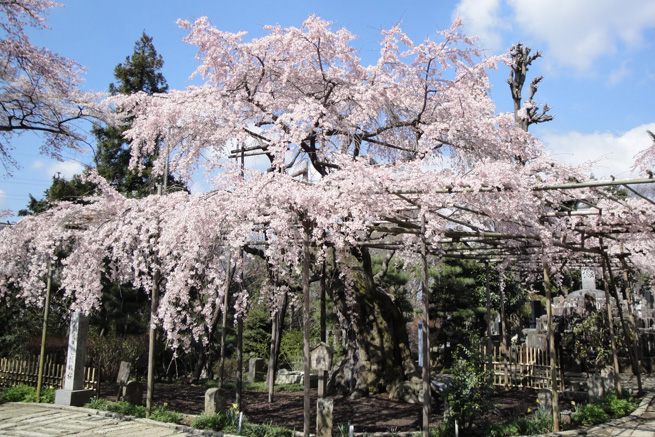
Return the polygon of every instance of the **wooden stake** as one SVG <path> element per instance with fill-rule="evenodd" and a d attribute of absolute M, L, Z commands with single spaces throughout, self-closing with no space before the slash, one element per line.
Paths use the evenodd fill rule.
<path fill-rule="evenodd" d="M 302 281 L 303 291 L 303 359 L 304 381 L 304 391 L 303 414 L 304 418 L 303 425 L 303 432 L 305 437 L 310 437 L 310 432 L 311 407 L 310 402 L 310 326 L 310 279 L 309 274 L 310 252 L 309 248 L 310 240 L 310 229 L 308 224 L 304 224 L 303 255 Z"/>
<path fill-rule="evenodd" d="M 430 345 L 429 340 L 429 324 L 430 320 L 429 315 L 429 298 L 428 275 L 427 249 L 425 233 L 426 233 L 426 221 L 425 214 L 423 214 L 421 225 L 421 242 L 422 278 L 421 282 L 422 292 L 423 320 L 422 325 L 422 360 L 423 364 L 422 371 L 422 384 L 423 396 L 422 419 L 422 437 L 429 437 L 429 425 L 430 403 L 431 398 L 430 393 L 430 358 L 429 349 Z"/>
<path fill-rule="evenodd" d="M 43 381 L 43 375 L 45 355 L 45 350 L 47 334 L 47 326 L 49 315 L 50 300 L 51 296 L 52 276 L 51 260 L 47 259 L 47 290 L 44 308 L 44 310 L 41 345 L 38 368 L 38 373 L 36 393 L 36 402 L 39 404 Z"/>
<path fill-rule="evenodd" d="M 550 371 L 552 402 L 553 429 L 556 433 L 560 431 L 559 409 L 558 400 L 558 388 L 557 379 L 555 339 L 553 325 L 552 303 L 551 288 L 551 283 L 549 278 L 547 264 L 545 254 L 542 259 L 544 279 L 544 287 L 546 292 L 547 306 L 547 318 L 549 345 Z"/>

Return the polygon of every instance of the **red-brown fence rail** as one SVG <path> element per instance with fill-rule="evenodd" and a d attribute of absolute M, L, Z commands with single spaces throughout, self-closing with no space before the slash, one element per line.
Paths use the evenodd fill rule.
<path fill-rule="evenodd" d="M 534 348 L 521 347 L 511 347 L 506 354 L 503 354 L 500 347 L 494 347 L 491 355 L 492 357 L 491 362 L 493 369 L 493 375 L 494 385 L 511 388 L 551 389 L 550 366 L 550 357 L 548 351 Z M 559 356 L 556 356 L 556 372 L 557 382 L 561 391 L 564 388 Z M 486 354 L 486 346 L 484 351 Z"/>
<path fill-rule="evenodd" d="M 28 385 L 36 387 L 38 379 L 38 370 L 39 356 L 35 356 L 27 358 L 0 358 L 0 387 L 10 387 L 22 384 Z M 46 355 L 44 362 L 43 381 L 43 386 L 51 386 L 58 389 L 63 387 L 63 377 L 65 368 L 65 364 L 57 364 L 52 356 Z M 97 375 L 96 368 L 84 367 L 84 387 L 87 389 L 96 389 L 97 385 Z"/>

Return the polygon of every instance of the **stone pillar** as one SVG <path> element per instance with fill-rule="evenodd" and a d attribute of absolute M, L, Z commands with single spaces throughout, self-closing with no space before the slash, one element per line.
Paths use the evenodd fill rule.
<path fill-rule="evenodd" d="M 94 390 L 84 390 L 84 367 L 86 355 L 86 344 L 89 318 L 76 311 L 71 316 L 68 347 L 67 360 L 64 376 L 64 380 L 63 389 L 55 391 L 55 404 L 74 406 L 82 406 L 90 400 Z"/>
<path fill-rule="evenodd" d="M 130 380 L 122 389 L 122 399 L 127 402 L 134 405 L 143 405 L 143 385 L 135 380 Z"/>
<path fill-rule="evenodd" d="M 317 400 L 317 417 L 316 422 L 317 426 L 316 433 L 316 437 L 332 437 L 333 421 L 333 400 L 329 399 L 321 398 Z"/>
<path fill-rule="evenodd" d="M 264 376 L 265 364 L 264 359 L 260 358 L 251 358 L 249 361 L 249 370 L 247 379 L 249 383 L 253 383 L 262 380 Z"/>

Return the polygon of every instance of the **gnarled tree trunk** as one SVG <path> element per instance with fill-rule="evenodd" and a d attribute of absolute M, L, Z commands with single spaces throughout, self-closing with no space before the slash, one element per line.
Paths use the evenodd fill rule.
<path fill-rule="evenodd" d="M 348 341 L 346 355 L 340 366 L 332 373 L 328 386 L 328 392 L 346 394 L 350 393 L 352 398 L 356 398 L 386 391 L 392 398 L 412 402 L 418 402 L 421 383 L 420 375 L 410 353 L 408 337 L 402 314 L 389 295 L 377 288 L 374 282 L 370 254 L 364 249 L 357 254 L 341 261 L 349 268 L 354 287 L 354 306 L 349 308 L 345 290 L 343 286 L 333 292 L 335 303 L 345 320 L 341 327 Z"/>

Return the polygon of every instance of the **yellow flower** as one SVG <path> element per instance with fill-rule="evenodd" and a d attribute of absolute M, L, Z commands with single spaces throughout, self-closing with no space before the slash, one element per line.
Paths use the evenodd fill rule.
<path fill-rule="evenodd" d="M 164 407 L 167 407 L 168 405 L 165 401 L 163 404 Z"/>
<path fill-rule="evenodd" d="M 53 387 L 52 384 L 51 386 L 50 384 L 49 389 L 51 389 L 52 391 Z"/>
<path fill-rule="evenodd" d="M 571 405 L 575 406 L 575 401 L 571 401 Z"/>
<path fill-rule="evenodd" d="M 537 404 L 540 404 L 538 403 L 540 402 L 538 398 L 536 401 Z"/>
<path fill-rule="evenodd" d="M 530 412 L 532 411 L 529 407 L 527 411 L 528 413 L 532 413 Z"/>

